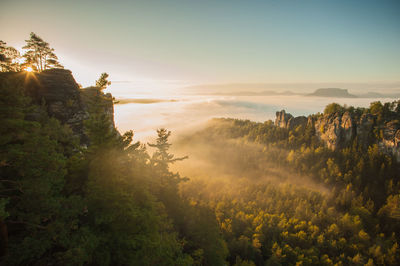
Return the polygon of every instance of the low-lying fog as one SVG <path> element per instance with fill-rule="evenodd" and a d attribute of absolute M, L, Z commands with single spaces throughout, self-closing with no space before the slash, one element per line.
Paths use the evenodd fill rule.
<path fill-rule="evenodd" d="M 124 99 L 123 104 L 115 104 L 115 122 L 118 129 L 121 133 L 130 130 L 134 130 L 136 140 L 147 141 L 154 139 L 156 136 L 156 129 L 164 127 L 172 131 L 172 137 L 179 135 L 183 132 L 199 126 L 212 118 L 219 117 L 225 117 L 245 119 L 261 122 L 271 119 L 275 120 L 275 112 L 283 109 L 295 116 L 302 115 L 307 115 L 323 111 L 326 105 L 333 102 L 350 105 L 357 107 L 368 107 L 371 102 L 377 100 L 384 102 L 390 102 L 395 99 L 347 98 L 342 98 L 295 96 L 178 96 L 153 97 L 149 95 L 144 95 L 140 96 L 135 96 L 133 100 Z"/>
<path fill-rule="evenodd" d="M 327 104 L 334 102 L 360 107 L 367 107 L 375 99 L 357 98 L 338 98 L 295 96 L 183 96 L 151 97 L 144 95 L 130 99 L 125 99 L 115 106 L 115 123 L 121 133 L 131 129 L 135 132 L 135 141 L 148 142 L 154 142 L 157 136 L 156 129 L 163 127 L 173 132 L 170 141 L 172 145 L 171 152 L 178 157 L 188 155 L 189 159 L 183 163 L 177 163 L 172 166 L 172 170 L 180 172 L 184 176 L 188 176 L 193 183 L 184 184 L 198 184 L 195 182 L 204 182 L 212 186 L 231 186 L 244 178 L 248 181 L 255 182 L 275 182 L 292 184 L 308 189 L 317 190 L 325 194 L 328 190 L 321 185 L 315 184 L 308 176 L 301 176 L 289 169 L 284 169 L 274 162 L 269 162 L 262 153 L 270 151 L 259 144 L 243 142 L 239 140 L 224 139 L 201 133 L 202 129 L 211 124 L 210 119 L 217 117 L 224 117 L 246 119 L 262 122 L 270 119 L 275 120 L 276 111 L 284 109 L 295 116 L 322 112 Z M 378 99 L 383 102 L 392 101 L 394 99 Z"/>

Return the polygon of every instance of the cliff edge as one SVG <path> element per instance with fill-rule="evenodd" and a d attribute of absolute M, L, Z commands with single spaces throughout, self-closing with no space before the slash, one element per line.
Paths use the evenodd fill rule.
<path fill-rule="evenodd" d="M 39 105 L 43 106 L 46 110 L 49 116 L 58 119 L 61 123 L 69 126 L 73 132 L 80 140 L 82 145 L 88 145 L 88 139 L 85 133 L 84 126 L 84 121 L 90 117 L 90 107 L 91 99 L 101 96 L 102 107 L 110 120 L 110 125 L 114 127 L 114 119 L 113 98 L 111 94 L 103 94 L 98 88 L 92 87 L 85 89 L 80 89 L 74 78 L 70 70 L 60 69 L 50 69 L 39 73 L 19 72 L 8 72 L 0 73 L 2 80 L 11 80 L 23 86 L 25 94 L 31 98 L 33 103 Z M 30 119 L 36 119 L 38 114 L 32 113 Z"/>
<path fill-rule="evenodd" d="M 389 155 L 394 155 L 399 162 L 400 160 L 400 118 L 395 117 L 389 121 L 380 121 L 379 116 L 368 113 L 357 113 L 346 111 L 344 113 L 338 112 L 330 114 L 311 115 L 306 118 L 304 116 L 294 117 L 283 110 L 276 113 L 275 125 L 281 128 L 285 128 L 291 130 L 299 126 L 311 127 L 319 139 L 329 148 L 333 150 L 349 146 L 356 137 L 358 141 L 366 147 L 371 144 L 378 144 L 380 150 Z"/>

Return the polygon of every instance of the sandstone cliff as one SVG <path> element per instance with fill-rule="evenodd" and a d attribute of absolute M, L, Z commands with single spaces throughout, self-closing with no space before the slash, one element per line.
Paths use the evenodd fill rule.
<path fill-rule="evenodd" d="M 285 112 L 285 110 L 283 110 L 279 112 L 276 112 L 276 116 L 275 125 L 280 127 L 282 128 L 293 129 L 300 125 L 305 125 L 307 122 L 307 118 L 304 116 L 294 117 L 290 114 Z"/>
<path fill-rule="evenodd" d="M 348 146 L 356 137 L 360 142 L 365 144 L 366 146 L 373 143 L 377 143 L 381 151 L 394 156 L 400 161 L 400 123 L 398 119 L 378 124 L 376 116 L 368 113 L 364 113 L 360 115 L 356 115 L 349 112 L 328 114 L 326 115 L 310 116 L 306 119 L 304 116 L 298 117 L 294 117 L 283 110 L 276 113 L 275 125 L 282 128 L 291 129 L 295 128 L 300 125 L 307 127 L 313 127 L 318 138 L 325 143 L 328 148 L 334 150 Z M 375 136 L 378 134 L 378 138 Z"/>
<path fill-rule="evenodd" d="M 102 95 L 103 107 L 105 113 L 109 116 L 110 123 L 114 128 L 114 120 L 113 99 L 110 93 L 105 95 L 96 88 L 80 89 L 73 77 L 71 71 L 63 69 L 51 69 L 38 73 L 16 72 L 0 73 L 5 80 L 12 80 L 22 85 L 26 94 L 32 98 L 34 104 L 43 105 L 50 117 L 56 118 L 63 124 L 67 124 L 72 130 L 74 134 L 80 138 L 82 145 L 88 145 L 88 140 L 84 131 L 84 121 L 90 117 L 90 110 L 89 105 L 92 98 Z M 37 114 L 32 113 L 30 118 L 34 120 Z"/>

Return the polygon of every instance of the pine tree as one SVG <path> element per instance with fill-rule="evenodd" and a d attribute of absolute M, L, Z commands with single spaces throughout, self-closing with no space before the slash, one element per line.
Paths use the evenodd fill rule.
<path fill-rule="evenodd" d="M 50 48 L 49 43 L 45 42 L 42 38 L 35 34 L 36 33 L 31 32 L 29 40 L 26 40 L 26 45 L 22 48 L 27 50 L 23 56 L 26 60 L 24 64 L 26 67 L 30 66 L 35 70 L 40 72 L 47 69 L 54 68 L 63 68 L 63 66 L 58 62 L 58 58 L 55 54 L 53 48 Z"/>
<path fill-rule="evenodd" d="M 100 77 L 96 82 L 96 87 L 100 88 L 100 90 L 104 90 L 107 86 L 111 85 L 111 81 L 109 81 L 107 80 L 109 76 L 106 72 L 102 73 Z"/>
<path fill-rule="evenodd" d="M 63 145 L 71 146 L 72 132 L 60 125 L 59 121 L 49 117 L 36 106 L 31 105 L 28 97 L 24 96 L 22 86 L 16 82 L 10 82 L 0 79 L 0 136 L 0 226 L 5 234 L 0 236 L 2 246 L 0 262 L 1 265 L 26 265 L 37 264 L 46 265 L 50 263 L 64 265 L 66 264 L 60 261 L 74 259 L 74 263 L 69 263 L 76 265 L 79 251 L 77 244 L 84 233 L 79 231 L 77 218 L 83 211 L 82 200 L 77 196 L 68 197 L 63 192 L 67 172 L 66 165 L 67 159 Z M 41 115 L 40 121 L 31 121 L 25 117 L 33 111 Z M 63 144 L 61 144 L 61 136 L 70 136 L 70 141 L 62 137 Z"/>
<path fill-rule="evenodd" d="M 174 162 L 183 160 L 188 158 L 188 156 L 186 156 L 178 158 L 174 158 L 174 155 L 169 153 L 168 151 L 171 145 L 172 144 L 168 143 L 168 139 L 171 135 L 171 131 L 167 131 L 166 129 L 162 128 L 157 130 L 158 136 L 157 140 L 155 144 L 148 143 L 149 146 L 158 149 L 153 153 L 151 161 L 154 167 L 160 171 L 166 173 L 169 171 L 169 164 Z"/>
<path fill-rule="evenodd" d="M 7 43 L 1 40 L 0 41 L 0 71 L 3 72 L 14 71 L 18 71 L 20 70 L 20 66 L 17 61 L 17 60 L 20 56 L 19 51 L 14 48 L 5 44 Z"/>

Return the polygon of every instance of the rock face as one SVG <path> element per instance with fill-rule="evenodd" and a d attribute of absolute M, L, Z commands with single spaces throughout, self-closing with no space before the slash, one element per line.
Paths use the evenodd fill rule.
<path fill-rule="evenodd" d="M 317 119 L 314 124 L 316 134 L 319 138 L 325 142 L 328 148 L 335 149 L 346 146 L 353 140 L 356 135 L 357 124 L 354 120 L 350 113 L 346 112 L 341 116 L 340 114 L 324 115 Z"/>
<path fill-rule="evenodd" d="M 56 118 L 63 124 L 69 125 L 75 135 L 79 137 L 82 145 L 88 145 L 88 140 L 84 132 L 84 127 L 83 122 L 89 118 L 90 114 L 89 110 L 88 99 L 96 95 L 95 93 L 88 95 L 84 90 L 80 89 L 73 77 L 71 71 L 62 69 L 52 69 L 37 73 L 27 73 L 23 72 L 17 73 L 3 73 L 7 77 L 21 82 L 27 95 L 31 97 L 34 103 L 45 106 L 50 117 Z M 103 101 L 104 111 L 108 114 L 112 126 L 114 126 L 114 118 L 113 102 L 111 94 L 102 96 Z M 96 94 L 102 94 L 98 89 Z M 36 114 L 32 114 L 33 120 Z"/>
<path fill-rule="evenodd" d="M 351 144 L 356 136 L 360 142 L 369 145 L 375 130 L 381 131 L 383 136 L 377 143 L 381 151 L 394 156 L 400 161 L 400 122 L 396 120 L 388 122 L 384 125 L 379 126 L 375 124 L 376 118 L 371 114 L 363 114 L 358 117 L 353 117 L 351 113 L 347 112 L 343 114 L 336 113 L 327 115 L 303 117 L 294 117 L 283 110 L 276 113 L 275 125 L 282 128 L 291 129 L 295 128 L 299 125 L 303 125 L 307 127 L 313 127 L 318 138 L 325 143 L 327 147 L 333 150 L 347 146 Z"/>
<path fill-rule="evenodd" d="M 385 151 L 385 152 L 390 154 L 394 154 L 399 161 L 400 161 L 400 122 L 396 120 L 395 121 L 391 121 L 385 124 L 384 128 L 382 129 L 383 135 L 383 140 L 378 143 L 381 150 Z"/>
<path fill-rule="evenodd" d="M 287 128 L 287 125 L 290 118 L 292 118 L 294 117 L 290 114 L 285 112 L 285 110 L 283 110 L 276 112 L 275 126 L 276 125 L 277 127 L 286 128 Z"/>
<path fill-rule="evenodd" d="M 308 120 L 305 116 L 294 117 L 290 114 L 285 112 L 285 110 L 283 110 L 281 111 L 276 113 L 275 125 L 279 127 L 289 129 L 293 129 L 301 125 L 306 125 Z"/>
<path fill-rule="evenodd" d="M 64 124 L 68 124 L 76 135 L 83 137 L 83 121 L 87 119 L 89 116 L 82 103 L 80 90 L 71 73 L 69 70 L 59 69 L 50 69 L 37 74 L 27 74 L 27 82 L 25 86 L 26 93 L 33 98 L 35 102 L 39 104 L 43 101 L 46 105 L 49 116 L 54 117 L 61 121 Z"/>

